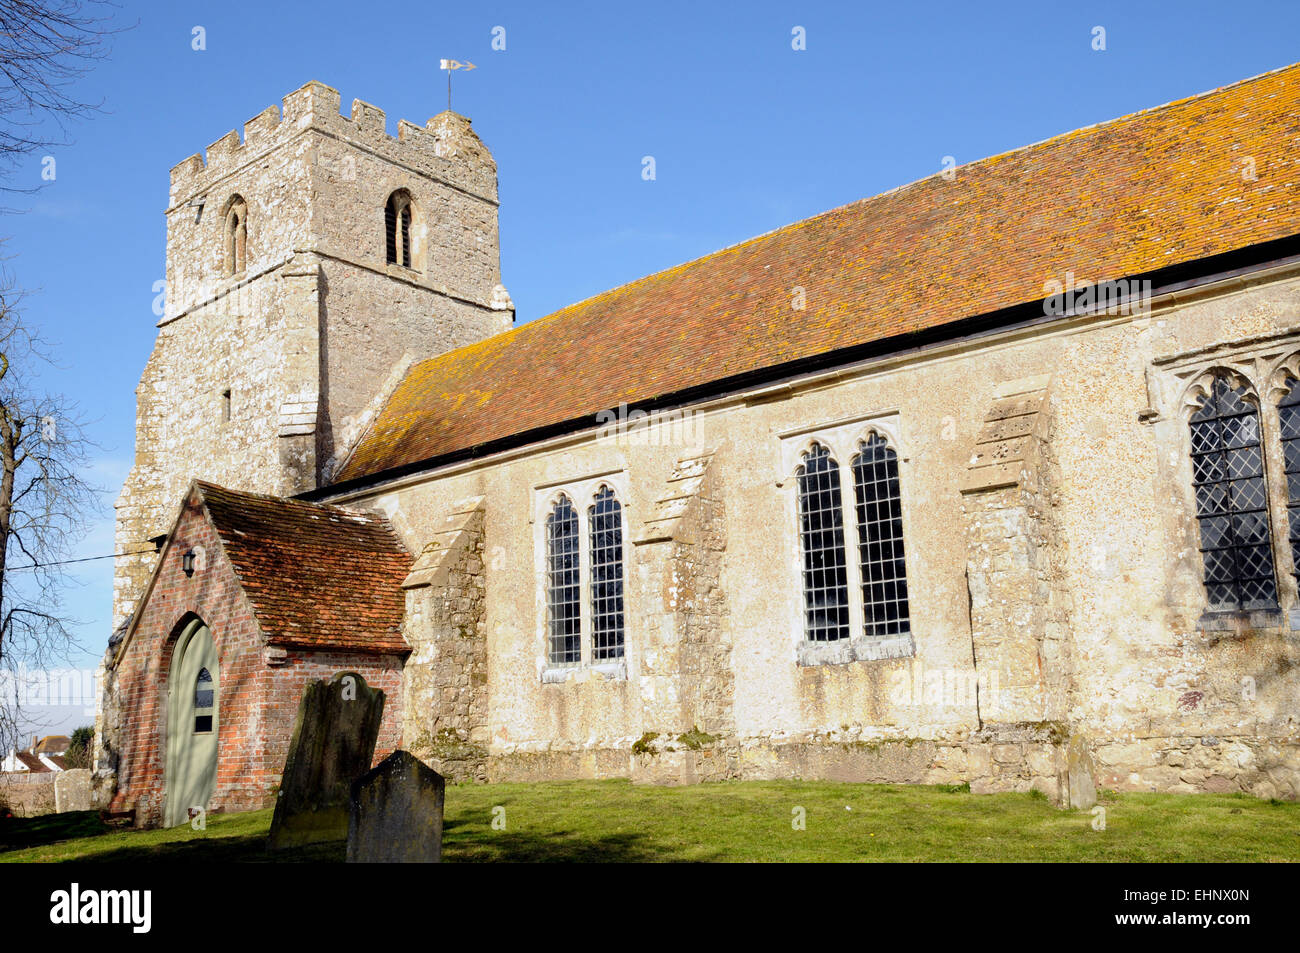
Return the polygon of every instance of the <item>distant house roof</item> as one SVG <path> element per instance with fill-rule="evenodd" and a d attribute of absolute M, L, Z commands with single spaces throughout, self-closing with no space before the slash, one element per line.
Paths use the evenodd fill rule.
<path fill-rule="evenodd" d="M 61 735 L 50 735 L 42 738 L 30 749 L 36 754 L 61 754 L 67 751 L 71 743 L 70 737 Z"/>
<path fill-rule="evenodd" d="M 361 478 L 581 419 L 623 403 L 636 404 L 874 341 L 894 340 L 907 347 L 908 335 L 1047 298 L 1046 282 L 1117 280 L 1300 234 L 1300 169 L 1295 146 L 1300 133 L 1300 63 L 1219 89 L 1073 132 L 963 166 L 808 219 L 601 294 L 505 333 L 413 365 L 334 479 L 338 482 Z M 792 308 L 796 288 L 803 288 L 804 308 Z"/>
<path fill-rule="evenodd" d="M 50 772 L 51 768 L 44 764 L 38 755 L 25 751 L 19 751 L 15 753 L 16 758 L 33 773 Z"/>
<path fill-rule="evenodd" d="M 332 648 L 373 653 L 407 653 L 410 649 L 400 633 L 405 606 L 402 583 L 414 562 L 389 524 L 381 517 L 340 508 L 230 490 L 198 480 L 193 487 L 210 518 L 264 634 L 271 644 L 310 648 Z"/>

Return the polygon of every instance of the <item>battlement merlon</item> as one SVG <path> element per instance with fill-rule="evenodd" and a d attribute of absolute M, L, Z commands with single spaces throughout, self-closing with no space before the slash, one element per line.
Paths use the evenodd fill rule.
<path fill-rule="evenodd" d="M 244 124 L 242 142 L 238 131 L 232 130 L 206 148 L 206 160 L 197 152 L 172 168 L 169 204 L 172 210 L 215 187 L 222 179 L 309 129 L 330 135 L 496 205 L 498 201 L 496 165 L 492 155 L 473 130 L 469 119 L 446 109 L 422 126 L 400 119 L 396 138 L 386 132 L 384 110 L 358 99 L 353 101 L 350 118 L 340 114 L 340 92 L 314 80 L 283 98 L 283 108 L 272 105 Z"/>

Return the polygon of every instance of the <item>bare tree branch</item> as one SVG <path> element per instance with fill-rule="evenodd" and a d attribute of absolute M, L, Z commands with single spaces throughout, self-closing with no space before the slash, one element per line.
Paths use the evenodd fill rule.
<path fill-rule="evenodd" d="M 111 26 L 111 14 L 118 8 L 108 0 L 0 0 L 0 173 L 12 172 L 23 157 L 37 150 L 65 143 L 68 123 L 100 110 L 103 102 L 87 100 L 77 93 L 77 81 L 109 53 L 108 40 L 121 29 Z M 5 185 L 2 191 L 25 191 Z"/>
<path fill-rule="evenodd" d="M 41 339 L 23 320 L 17 304 L 24 297 L 6 277 L 0 277 L 0 680 L 16 687 L 19 668 L 42 668 L 65 657 L 74 642 L 61 602 L 68 580 L 61 566 L 83 535 L 87 519 L 100 508 L 98 490 L 86 480 L 93 447 L 84 434 L 84 423 L 77 408 L 63 397 L 39 392 L 31 378 L 35 368 L 50 361 Z M 0 751 L 18 742 L 18 698 L 0 698 Z"/>

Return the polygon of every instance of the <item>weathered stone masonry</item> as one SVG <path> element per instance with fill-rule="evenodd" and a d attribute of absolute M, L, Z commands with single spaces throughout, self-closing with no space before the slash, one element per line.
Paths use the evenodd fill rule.
<path fill-rule="evenodd" d="M 405 705 L 411 716 L 406 722 L 405 747 L 449 778 L 487 780 L 487 746 L 490 734 L 487 705 L 488 660 L 485 616 L 484 511 L 481 497 L 462 503 L 418 556 L 405 583 L 407 611 L 404 635 L 413 648 L 404 672 Z"/>
<path fill-rule="evenodd" d="M 233 489 L 289 495 L 315 487 L 337 468 L 365 418 L 379 385 L 395 366 L 476 341 L 511 326 L 513 309 L 500 283 L 495 163 L 464 117 L 444 112 L 422 127 L 401 120 L 397 139 L 386 134 L 384 112 L 357 99 L 349 119 L 339 114 L 339 93 L 312 82 L 267 110 L 245 124 L 243 142 L 234 130 L 208 148 L 205 162 L 196 154 L 172 169 L 167 245 L 166 294 L 158 338 L 137 390 L 136 460 L 117 503 L 117 551 L 136 554 L 169 527 L 177 501 L 193 478 L 207 479 Z M 386 199 L 397 188 L 410 192 L 415 210 L 412 268 L 385 261 L 383 218 Z M 115 573 L 114 628 L 126 620 L 157 559 L 145 552 L 118 560 Z M 241 274 L 226 274 L 224 209 L 236 195 L 247 204 L 247 263 Z M 231 419 L 223 419 L 227 392 Z"/>
<path fill-rule="evenodd" d="M 677 734 L 694 730 L 727 737 L 735 729 L 731 708 L 732 685 L 731 646 L 725 623 L 727 611 L 726 596 L 720 585 L 720 568 L 727 551 L 725 504 L 716 468 L 711 467 L 712 452 L 676 461 L 664 491 L 656 501 L 634 543 L 640 558 L 662 559 L 662 574 L 653 575 L 645 593 L 667 622 L 664 640 L 652 650 L 657 664 L 642 670 L 646 675 L 659 671 L 675 679 L 673 695 L 679 700 L 679 710 L 663 710 L 664 732 Z"/>
<path fill-rule="evenodd" d="M 1064 559 L 1064 539 L 1053 508 L 1052 491 L 1059 480 L 1050 451 L 1050 376 L 1004 384 L 995 389 L 994 402 L 981 428 L 961 487 L 966 518 L 967 578 L 979 724 L 976 738 L 991 749 L 984 776 L 971 778 L 972 790 L 1016 789 L 1035 782 L 1046 783 L 1065 801 L 1071 789 L 1081 796 L 1092 783 L 1084 738 L 1074 741 L 1075 763 L 1088 779 L 1069 779 L 1071 696 L 1074 690 L 1069 596 L 1057 567 Z"/>

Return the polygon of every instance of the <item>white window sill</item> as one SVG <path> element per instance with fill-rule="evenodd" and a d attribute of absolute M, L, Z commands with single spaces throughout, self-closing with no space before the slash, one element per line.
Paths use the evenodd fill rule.
<path fill-rule="evenodd" d="M 913 637 L 909 634 L 886 636 L 862 636 L 828 642 L 800 641 L 797 650 L 797 665 L 804 666 L 841 665 L 859 662 L 914 657 L 916 653 Z"/>
<path fill-rule="evenodd" d="M 589 680 L 596 676 L 603 680 L 626 681 L 628 677 L 626 659 L 586 665 L 552 666 L 544 668 L 541 673 L 541 683 L 546 684 L 560 684 L 570 681 L 580 682 Z"/>

